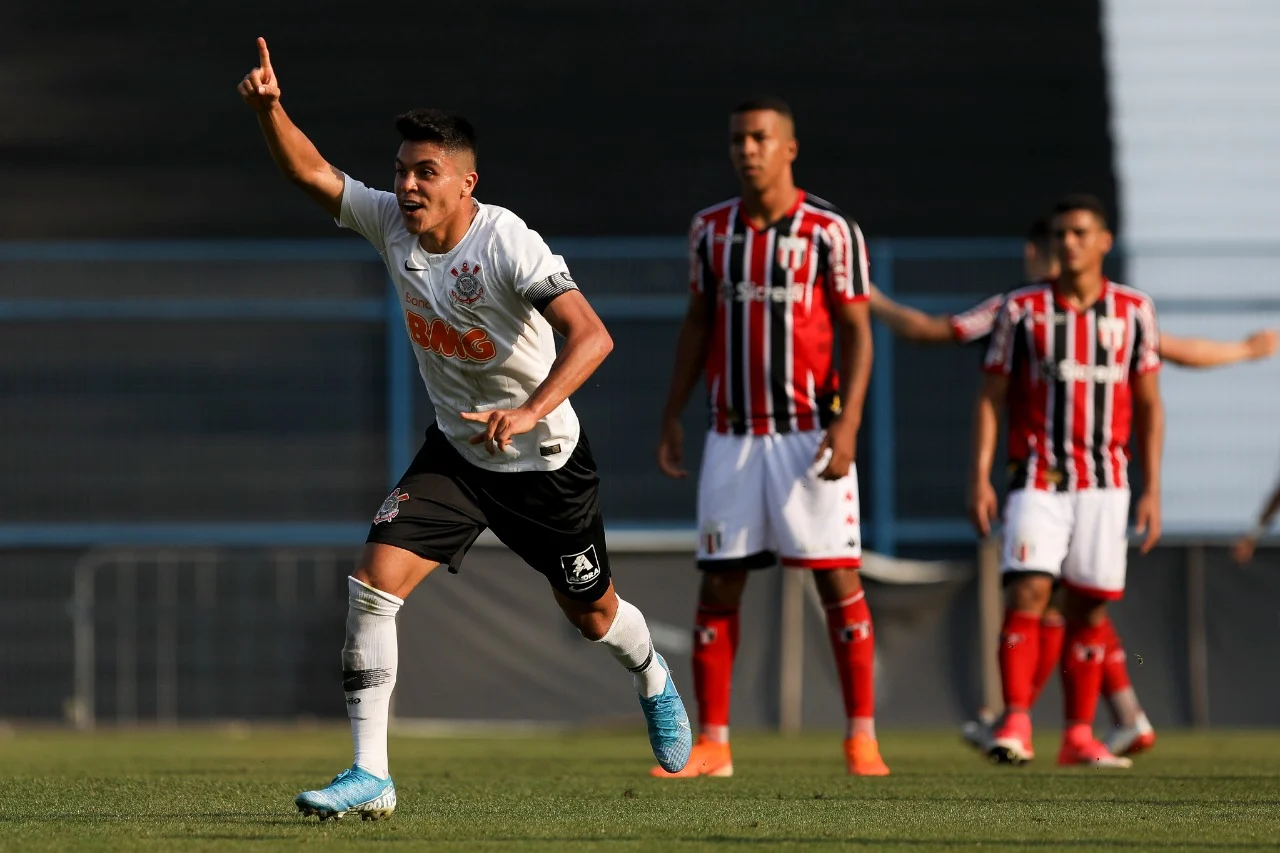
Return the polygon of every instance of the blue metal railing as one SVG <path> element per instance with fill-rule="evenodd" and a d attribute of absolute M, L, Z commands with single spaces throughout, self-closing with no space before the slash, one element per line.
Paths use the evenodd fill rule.
<path fill-rule="evenodd" d="M 0 299 L 0 322 L 33 323 L 75 320 L 140 321 L 289 321 L 381 323 L 386 327 L 386 415 L 387 477 L 394 482 L 408 465 L 415 450 L 413 415 L 414 364 L 411 348 L 400 331 L 403 320 L 397 295 L 390 291 L 382 298 L 364 297 L 298 300 L 270 299 L 129 298 L 116 300 L 36 298 Z M 0 263 L 177 262 L 220 263 L 379 262 L 377 254 L 361 240 L 108 241 L 0 243 Z M 358 524 L 240 523 L 74 523 L 0 524 L 0 547 L 35 547 L 145 544 L 242 546 L 305 544 L 334 545 L 358 542 L 365 528 Z M 894 553 L 899 543 L 955 543 L 973 539 L 964 520 L 923 520 L 897 517 L 893 364 L 894 347 L 888 330 L 878 323 L 875 332 L 876 353 L 871 388 L 870 452 L 881 464 L 870 466 L 870 481 L 863 484 L 876 511 L 871 514 L 868 540 L 881 552 Z M 870 241 L 873 280 L 886 294 L 895 292 L 895 269 L 900 261 L 1012 261 L 1021 257 L 1021 240 L 895 239 Z M 684 260 L 687 249 L 682 237 L 549 239 L 553 249 L 571 260 Z M 683 295 L 592 295 L 592 304 L 604 320 L 680 320 L 687 302 Z M 1207 311 L 1280 310 L 1280 299 L 1247 301 L 1161 300 L 1162 309 Z M 1194 248 L 1178 245 L 1159 248 L 1162 255 L 1212 256 L 1215 249 L 1233 257 L 1280 257 L 1280 248 L 1252 245 Z M 969 295 L 904 297 L 905 302 L 929 312 L 958 311 L 990 293 Z M 610 529 L 644 527 L 622 524 Z"/>

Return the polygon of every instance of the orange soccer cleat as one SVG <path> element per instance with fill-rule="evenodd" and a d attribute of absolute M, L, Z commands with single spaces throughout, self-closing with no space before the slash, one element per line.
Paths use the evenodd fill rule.
<path fill-rule="evenodd" d="M 844 741 L 844 750 L 846 759 L 848 774 L 862 776 L 886 776 L 890 774 L 890 770 L 881 758 L 877 740 L 865 733 L 859 733 Z"/>
<path fill-rule="evenodd" d="M 993 732 L 988 750 L 988 754 L 993 762 L 1018 766 L 1034 759 L 1030 714 L 1024 711 L 1008 711 Z"/>
<path fill-rule="evenodd" d="M 705 736 L 699 736 L 683 769 L 674 773 L 669 772 L 660 767 L 652 767 L 649 774 L 656 778 L 691 778 L 700 776 L 729 777 L 733 775 L 733 767 L 729 744 L 724 742 L 709 741 Z"/>
<path fill-rule="evenodd" d="M 1057 760 L 1058 766 L 1070 766 L 1079 765 L 1103 768 L 1130 768 L 1133 762 L 1128 758 L 1114 755 L 1105 745 L 1095 739 L 1089 727 L 1084 725 L 1070 727 L 1065 734 Z"/>

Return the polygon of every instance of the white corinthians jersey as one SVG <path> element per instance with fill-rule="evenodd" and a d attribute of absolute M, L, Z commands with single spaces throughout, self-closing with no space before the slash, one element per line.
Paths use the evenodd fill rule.
<path fill-rule="evenodd" d="M 553 255 L 541 237 L 513 213 L 501 207 L 481 204 L 464 238 L 446 254 L 429 254 L 403 226 L 395 194 L 373 190 L 348 176 L 345 180 L 339 224 L 363 235 L 381 254 L 402 303 L 405 325 L 441 430 L 464 457 L 477 466 L 500 471 L 555 470 L 568 460 L 579 438 L 579 420 L 567 399 L 526 434 L 515 436 L 502 454 L 490 455 L 482 444 L 471 445 L 468 440 L 484 430 L 484 424 L 462 420 L 459 413 L 515 408 L 523 404 L 546 377 L 556 356 L 553 329 L 539 311 L 556 296 L 576 288 L 562 257 Z"/>

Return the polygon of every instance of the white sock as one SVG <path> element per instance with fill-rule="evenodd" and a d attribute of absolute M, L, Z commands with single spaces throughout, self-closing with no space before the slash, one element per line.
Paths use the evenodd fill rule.
<path fill-rule="evenodd" d="M 665 687 L 667 679 L 666 671 L 659 665 L 648 627 L 641 612 L 633 605 L 619 598 L 617 611 L 613 622 L 603 638 L 595 642 L 606 646 L 617 660 L 633 674 L 633 682 L 638 694 L 647 698 L 661 693 Z"/>
<path fill-rule="evenodd" d="M 354 764 L 380 778 L 389 777 L 389 767 L 387 742 L 390 700 L 395 685 L 398 662 L 398 647 L 395 617 L 404 600 L 349 577 L 349 608 L 346 626 L 346 639 L 342 652 L 343 683 L 354 746 Z"/>
<path fill-rule="evenodd" d="M 1144 714 L 1135 693 L 1131 685 L 1109 695 L 1107 698 L 1116 716 L 1117 724 L 1121 726 L 1130 727 L 1138 725 L 1138 717 Z"/>
<path fill-rule="evenodd" d="M 729 725 L 708 725 L 700 727 L 699 734 L 708 741 L 725 744 L 729 743 Z"/>
<path fill-rule="evenodd" d="M 848 718 L 846 728 L 846 739 L 851 739 L 856 735 L 861 733 L 867 735 L 874 740 L 876 736 L 874 717 L 855 717 Z"/>

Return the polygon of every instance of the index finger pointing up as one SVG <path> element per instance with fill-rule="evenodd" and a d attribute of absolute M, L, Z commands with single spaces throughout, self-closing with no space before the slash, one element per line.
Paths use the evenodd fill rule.
<path fill-rule="evenodd" d="M 271 66 L 268 48 L 266 40 L 262 37 L 258 37 L 257 42 L 259 53 L 259 64 L 268 80 L 271 70 Z"/>

